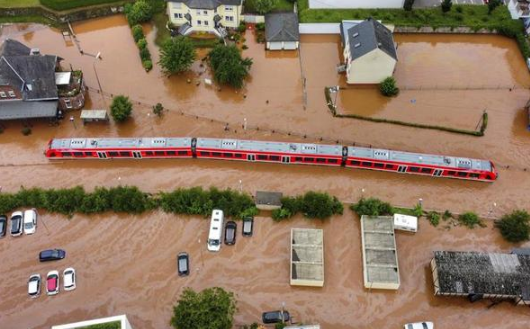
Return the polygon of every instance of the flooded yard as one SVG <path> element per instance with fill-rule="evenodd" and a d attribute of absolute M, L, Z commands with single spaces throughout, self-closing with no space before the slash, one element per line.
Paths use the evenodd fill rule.
<path fill-rule="evenodd" d="M 356 200 L 362 195 L 380 197 L 398 205 L 413 205 L 421 198 L 425 207 L 455 212 L 470 211 L 497 216 L 517 208 L 527 208 L 530 185 L 530 135 L 523 107 L 529 99 L 530 76 L 514 41 L 499 36 L 397 35 L 399 61 L 395 76 L 403 91 L 397 98 L 387 99 L 370 89 L 341 91 L 338 106 L 362 114 L 473 129 L 483 109 L 489 112 L 489 126 L 483 138 L 331 117 L 324 101 L 324 86 L 345 85 L 344 78 L 336 74 L 340 48 L 339 36 L 301 36 L 301 55 L 287 52 L 267 53 L 247 30 L 245 55 L 254 61 L 247 84 L 241 91 L 204 85 L 204 77 L 212 78 L 206 64 L 201 66 L 205 51 L 200 51 L 191 72 L 170 78 L 164 77 L 157 66 L 149 73 L 144 72 L 128 25 L 123 17 L 117 16 L 74 24 L 82 50 L 93 54 L 101 52 L 103 60 L 81 55 L 73 43 L 65 42 L 60 31 L 37 25 L 14 25 L 2 27 L 0 39 L 11 38 L 65 59 L 64 66 L 83 70 L 87 84 L 91 89 L 86 108 L 107 108 L 113 95 L 125 94 L 135 101 L 132 120 L 123 125 L 81 124 L 78 112 L 73 112 L 74 123 L 65 120 L 58 126 L 50 126 L 45 122 L 32 122 L 33 134 L 27 137 L 21 135 L 22 122 L 9 122 L 0 136 L 0 178 L 3 192 L 17 191 L 21 186 L 58 187 L 84 186 L 89 190 L 97 186 L 135 185 L 152 192 L 192 186 L 231 188 L 253 193 L 257 190 L 275 190 L 291 196 L 310 190 L 324 190 L 344 201 Z M 433 320 L 438 328 L 526 328 L 529 318 L 528 310 L 504 303 L 488 309 L 487 301 L 471 304 L 464 299 L 434 297 L 428 264 L 434 250 L 507 251 L 511 249 L 491 227 L 473 230 L 433 228 L 423 220 L 418 235 L 397 234 L 397 243 L 402 285 L 396 293 L 363 290 L 359 221 L 348 212 L 325 223 L 311 223 L 299 218 L 287 223 L 275 224 L 267 217 L 258 218 L 255 237 L 239 238 L 235 247 L 224 247 L 218 256 L 207 253 L 204 243 L 208 222 L 197 218 L 179 218 L 159 212 L 137 216 L 106 215 L 68 218 L 42 213 L 43 223 L 36 236 L 0 240 L 0 273 L 4 280 L 0 287 L 0 328 L 47 328 L 51 325 L 95 317 L 127 313 L 134 328 L 169 328 L 170 309 L 186 285 L 197 290 L 217 285 L 236 292 L 239 305 L 236 322 L 242 324 L 258 321 L 262 311 L 277 309 L 283 301 L 298 321 L 318 321 L 326 328 L 399 328 L 405 321 Z M 383 148 L 489 159 L 497 165 L 501 178 L 490 184 L 356 170 L 190 160 L 48 162 L 42 153 L 50 138 L 86 136 L 198 136 L 317 142 L 321 139 L 344 143 L 355 142 Z M 289 287 L 289 235 L 291 227 L 324 227 L 326 283 L 323 289 Z M 74 265 L 79 275 L 77 291 L 31 300 L 26 296 L 26 281 L 31 273 L 65 268 Z M 38 250 L 55 247 L 67 249 L 67 259 L 55 264 L 39 264 L 36 260 Z M 178 252 L 190 252 L 193 272 L 187 280 L 177 277 L 175 259 Z M 144 26 L 155 64 L 159 53 L 153 42 L 155 30 Z M 150 107 L 160 101 L 168 110 L 161 119 L 153 115 Z M 307 102 L 304 96 L 302 78 L 306 78 Z M 96 71 L 104 94 L 99 94 Z M 246 118 L 250 129 L 241 128 Z"/>

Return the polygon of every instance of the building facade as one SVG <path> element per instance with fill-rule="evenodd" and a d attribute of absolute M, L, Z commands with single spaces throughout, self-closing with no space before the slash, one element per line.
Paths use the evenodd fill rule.
<path fill-rule="evenodd" d="M 203 32 L 215 34 L 219 37 L 224 37 L 226 34 L 226 28 L 237 28 L 242 20 L 242 6 L 243 0 L 167 0 L 167 10 L 171 23 L 179 27 L 179 33 L 183 35 L 187 35 L 194 32 Z"/>
<path fill-rule="evenodd" d="M 331 9 L 354 8 L 403 8 L 404 0 L 369 0 L 371 1 L 363 0 L 309 0 L 309 7 L 312 9 L 326 8 Z"/>

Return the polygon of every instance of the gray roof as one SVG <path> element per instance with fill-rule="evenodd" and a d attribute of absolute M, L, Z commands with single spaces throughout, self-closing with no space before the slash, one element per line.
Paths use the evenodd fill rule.
<path fill-rule="evenodd" d="M 290 12 L 288 13 L 277 13 L 267 14 L 265 17 L 265 21 L 266 41 L 270 42 L 295 41 L 299 41 L 300 37 L 299 32 L 298 16 L 294 13 Z"/>
<path fill-rule="evenodd" d="M 183 3 L 190 8 L 195 9 L 214 9 L 222 5 L 233 5 L 237 6 L 242 4 L 242 0 L 165 0 L 169 2 L 174 2 Z"/>
<path fill-rule="evenodd" d="M 51 118 L 56 116 L 57 112 L 58 104 L 58 100 L 46 101 L 22 101 L 6 101 L 0 102 L 0 120 L 10 120 L 32 118 Z"/>
<path fill-rule="evenodd" d="M 281 206 L 282 204 L 281 200 L 283 196 L 284 195 L 280 192 L 273 192 L 261 191 L 257 191 L 256 194 L 255 199 L 255 203 L 258 205 L 266 205 Z"/>
<path fill-rule="evenodd" d="M 347 30 L 349 47 L 350 47 L 351 59 L 354 60 L 361 57 L 375 49 L 380 49 L 391 57 L 397 60 L 397 54 L 394 43 L 392 32 L 382 24 L 370 18 L 352 27 Z"/>

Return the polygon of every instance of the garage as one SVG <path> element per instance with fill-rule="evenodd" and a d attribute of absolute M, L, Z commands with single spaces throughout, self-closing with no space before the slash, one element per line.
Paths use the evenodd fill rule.
<path fill-rule="evenodd" d="M 299 46 L 299 39 L 298 18 L 295 13 L 273 13 L 265 16 L 265 25 L 266 47 L 267 50 L 296 50 Z"/>

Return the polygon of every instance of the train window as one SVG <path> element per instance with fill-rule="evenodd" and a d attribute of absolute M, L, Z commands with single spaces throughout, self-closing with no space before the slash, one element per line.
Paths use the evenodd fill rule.
<path fill-rule="evenodd" d="M 212 156 L 216 157 L 220 157 L 223 155 L 219 152 L 212 152 Z"/>
<path fill-rule="evenodd" d="M 384 168 L 384 164 L 382 163 L 374 163 L 374 167 L 377 168 Z"/>
<path fill-rule="evenodd" d="M 129 152 L 119 152 L 120 156 L 126 157 L 130 157 L 131 155 L 131 153 Z"/>
<path fill-rule="evenodd" d="M 456 172 L 454 171 L 448 171 L 447 173 L 448 175 L 452 175 L 452 176 L 456 175 Z"/>
<path fill-rule="evenodd" d="M 268 158 L 268 156 L 266 155 L 257 155 L 257 159 L 260 160 L 267 160 Z"/>
<path fill-rule="evenodd" d="M 394 169 L 394 165 L 390 164 L 386 164 L 385 167 L 385 169 Z"/>
<path fill-rule="evenodd" d="M 298 162 L 302 162 L 303 160 L 303 158 L 301 157 L 295 157 L 295 161 Z"/>
<path fill-rule="evenodd" d="M 349 162 L 351 163 L 349 164 L 354 165 L 358 165 L 356 166 L 360 165 L 360 161 L 353 160 Z"/>
<path fill-rule="evenodd" d="M 316 160 L 313 158 L 305 157 L 304 160 L 306 162 L 313 162 Z"/>
<path fill-rule="evenodd" d="M 367 167 L 371 167 L 372 165 L 372 163 L 370 162 L 362 162 L 362 164 L 360 165 Z"/>
<path fill-rule="evenodd" d="M 469 177 L 474 178 L 479 178 L 479 174 L 475 173 L 471 173 L 470 172 Z"/>
<path fill-rule="evenodd" d="M 328 163 L 336 163 L 339 161 L 336 159 L 328 159 Z"/>
<path fill-rule="evenodd" d="M 73 152 L 73 155 L 77 157 L 79 157 L 83 156 L 83 152 Z"/>
<path fill-rule="evenodd" d="M 71 152 L 62 152 L 62 155 L 65 156 L 71 156 L 72 155 Z"/>
<path fill-rule="evenodd" d="M 468 173 L 466 172 L 458 172 L 458 176 L 461 177 L 467 177 L 468 175 Z"/>
<path fill-rule="evenodd" d="M 165 154 L 165 152 L 163 151 L 155 151 L 155 155 L 158 156 L 164 156 Z"/>
<path fill-rule="evenodd" d="M 242 154 L 236 153 L 234 155 L 235 158 L 241 158 L 244 156 Z"/>
<path fill-rule="evenodd" d="M 200 155 L 203 156 L 210 156 L 210 152 L 200 152 Z"/>
<path fill-rule="evenodd" d="M 176 155 L 176 151 L 168 151 L 165 153 L 169 156 L 175 156 Z"/>
<path fill-rule="evenodd" d="M 186 155 L 189 153 L 186 151 L 178 151 L 177 154 L 180 155 Z"/>
<path fill-rule="evenodd" d="M 280 157 L 278 156 L 272 155 L 271 157 L 270 155 L 270 160 L 273 161 L 280 161 Z"/>
<path fill-rule="evenodd" d="M 410 168 L 409 166 L 409 171 L 412 172 L 419 172 L 420 170 L 420 168 L 419 167 L 415 167 L 411 166 Z"/>
<path fill-rule="evenodd" d="M 315 160 L 319 163 L 325 163 L 326 161 L 326 159 L 324 158 L 318 158 Z"/>
<path fill-rule="evenodd" d="M 145 154 L 145 156 L 153 156 L 153 151 L 146 151 Z"/>
<path fill-rule="evenodd" d="M 93 156 L 93 152 L 84 152 L 85 157 L 86 156 L 90 156 L 89 157 Z"/>
<path fill-rule="evenodd" d="M 231 153 L 223 153 L 223 156 L 229 158 L 233 157 L 233 154 Z"/>
<path fill-rule="evenodd" d="M 431 173 L 432 171 L 432 169 L 430 168 L 421 168 L 421 172 L 424 173 Z"/>
<path fill-rule="evenodd" d="M 118 152 L 108 152 L 109 156 L 113 157 L 118 156 Z"/>

